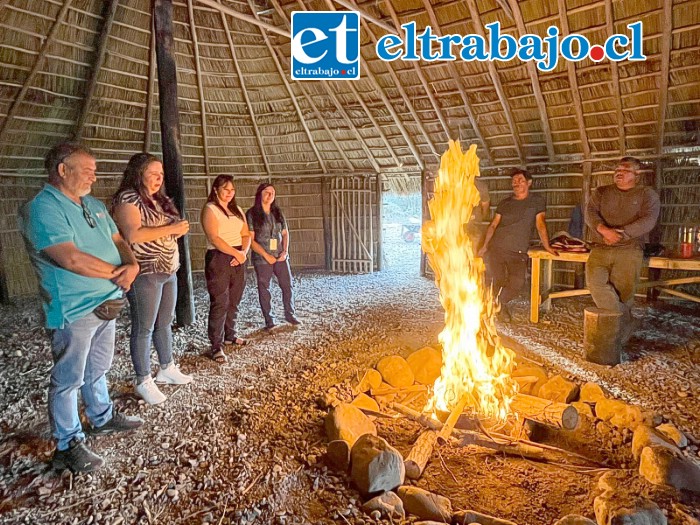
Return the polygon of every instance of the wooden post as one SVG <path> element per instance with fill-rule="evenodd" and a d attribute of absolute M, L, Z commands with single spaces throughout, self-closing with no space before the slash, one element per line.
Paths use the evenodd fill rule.
<path fill-rule="evenodd" d="M 621 352 L 620 325 L 622 313 L 598 308 L 589 307 L 584 310 L 584 351 L 586 360 L 599 364 L 608 365 L 615 365 L 620 363 Z"/>
<path fill-rule="evenodd" d="M 383 265 L 383 205 L 382 201 L 383 197 L 382 192 L 383 176 L 379 173 L 376 174 L 376 200 L 377 234 L 376 233 L 377 241 L 376 260 L 377 262 L 376 267 L 377 271 L 383 271 Z"/>
<path fill-rule="evenodd" d="M 429 172 L 425 169 L 421 171 L 421 192 L 422 224 L 425 224 L 425 221 L 429 220 L 428 197 L 428 186 Z M 420 263 L 420 276 L 426 277 L 427 257 L 426 253 L 421 250 Z"/>
<path fill-rule="evenodd" d="M 186 208 L 180 139 L 177 86 L 177 69 L 175 59 L 175 47 L 173 35 L 172 13 L 173 9 L 172 0 L 154 0 L 153 8 L 156 36 L 156 52 L 158 71 L 161 135 L 166 191 L 175 203 L 182 217 L 186 219 Z M 178 296 L 176 308 L 176 320 L 179 326 L 187 326 L 194 321 L 194 307 L 189 246 L 189 236 L 185 235 L 178 240 L 180 259 L 180 267 L 177 273 L 178 287 Z"/>
<path fill-rule="evenodd" d="M 324 175 L 321 179 L 321 192 L 322 212 L 323 228 L 324 250 L 324 255 L 325 267 L 327 271 L 332 271 L 332 256 L 331 252 L 332 248 L 331 229 L 333 226 L 329 214 L 331 202 L 328 195 L 330 179 Z"/>
<path fill-rule="evenodd" d="M 538 323 L 539 318 L 540 294 L 540 257 L 531 257 L 531 285 L 530 308 L 530 321 L 533 323 Z"/>

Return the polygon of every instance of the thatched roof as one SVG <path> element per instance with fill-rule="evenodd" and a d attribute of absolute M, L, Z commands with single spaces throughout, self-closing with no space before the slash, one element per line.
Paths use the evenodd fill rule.
<path fill-rule="evenodd" d="M 362 14 L 363 73 L 359 82 L 292 82 L 289 71 L 290 41 L 287 35 L 291 11 L 353 8 L 353 0 L 336 0 L 336 4 L 319 0 L 177 0 L 173 11 L 185 176 L 226 173 L 247 176 L 365 172 L 417 172 L 436 163 L 449 138 L 477 144 L 485 166 L 564 164 L 586 160 L 608 160 L 626 153 L 651 158 L 700 149 L 700 1 L 696 0 L 370 0 L 357 5 Z M 56 142 L 76 134 L 97 152 L 101 174 L 120 175 L 126 159 L 137 150 L 159 151 L 158 97 L 150 0 L 0 0 L 0 174 L 42 174 L 42 155 Z M 517 36 L 528 32 L 543 35 L 550 24 L 601 41 L 636 21 L 643 21 L 645 62 L 565 62 L 546 74 L 517 60 L 506 63 L 454 62 L 382 62 L 375 53 L 375 39 L 412 19 L 420 28 L 430 24 L 437 34 L 484 33 L 484 25 L 499 20 L 504 31 Z"/>

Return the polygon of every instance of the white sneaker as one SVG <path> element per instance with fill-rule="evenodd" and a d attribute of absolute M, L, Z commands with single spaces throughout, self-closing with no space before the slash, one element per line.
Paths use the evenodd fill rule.
<path fill-rule="evenodd" d="M 193 377 L 189 375 L 184 374 L 179 370 L 179 366 L 173 362 L 165 368 L 160 369 L 155 379 L 156 383 L 169 384 L 175 384 L 180 385 L 187 384 L 193 381 Z"/>
<path fill-rule="evenodd" d="M 154 405 L 162 403 L 168 398 L 159 390 L 152 377 L 149 377 L 143 382 L 135 386 L 135 392 L 149 404 Z"/>

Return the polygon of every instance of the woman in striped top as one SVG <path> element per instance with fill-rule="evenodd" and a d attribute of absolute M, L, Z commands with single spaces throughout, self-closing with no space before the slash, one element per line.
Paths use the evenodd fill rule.
<path fill-rule="evenodd" d="M 228 175 L 220 175 L 214 180 L 206 203 L 201 214 L 201 223 L 207 238 L 207 250 L 205 258 L 205 274 L 210 300 L 210 306 L 208 322 L 208 334 L 212 347 L 212 359 L 220 363 L 226 362 L 224 346 L 244 345 L 248 342 L 236 335 L 236 324 L 238 309 L 245 286 L 245 264 L 251 242 L 251 238 L 245 216 L 241 208 L 236 204 L 233 177 Z"/>
<path fill-rule="evenodd" d="M 140 272 L 127 295 L 130 304 L 131 320 L 130 352 L 136 375 L 135 388 L 137 394 L 150 404 L 160 404 L 167 399 L 155 383 L 186 384 L 192 381 L 192 377 L 182 373 L 174 362 L 171 325 L 173 321 L 177 292 L 176 272 L 179 266 L 179 253 L 176 239 L 186 234 L 189 229 L 188 221 L 181 219 L 172 201 L 165 193 L 163 186 L 163 165 L 157 157 L 146 153 L 133 155 L 127 166 L 120 186 L 113 198 L 112 213 L 122 235 L 129 242 L 140 267 Z M 152 341 L 155 347 L 161 367 L 154 381 L 151 373 L 150 354 Z"/>

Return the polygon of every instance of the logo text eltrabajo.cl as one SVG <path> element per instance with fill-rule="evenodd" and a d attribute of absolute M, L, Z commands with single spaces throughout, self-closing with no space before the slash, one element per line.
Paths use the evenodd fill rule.
<path fill-rule="evenodd" d="M 642 47 L 643 29 L 642 21 L 626 25 L 631 35 L 615 34 L 607 38 L 603 44 L 592 44 L 585 36 L 578 34 L 570 34 L 562 37 L 558 27 L 550 25 L 544 38 L 534 34 L 526 34 L 517 39 L 510 34 L 502 33 L 499 21 L 484 25 L 488 33 L 485 38 L 477 34 L 458 35 L 452 34 L 437 36 L 429 25 L 418 35 L 415 21 L 401 25 L 403 36 L 386 34 L 377 41 L 376 52 L 378 57 L 387 62 L 396 60 L 411 61 L 423 60 L 428 62 L 461 60 L 466 61 L 509 61 L 517 58 L 523 61 L 533 60 L 541 71 L 552 71 L 556 66 L 560 56 L 569 61 L 581 61 L 588 57 L 597 63 L 605 58 L 617 62 L 625 60 L 634 61 L 646 60 Z"/>

